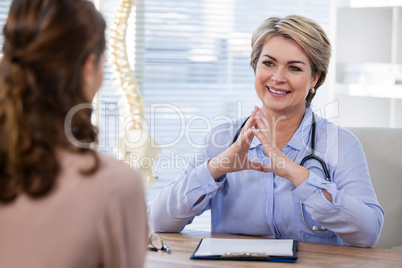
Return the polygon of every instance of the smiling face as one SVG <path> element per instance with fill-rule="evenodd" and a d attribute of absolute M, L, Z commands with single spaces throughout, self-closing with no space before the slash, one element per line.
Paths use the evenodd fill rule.
<path fill-rule="evenodd" d="M 264 110 L 267 114 L 276 115 L 289 115 L 295 113 L 300 114 L 304 114 L 306 108 L 305 103 L 305 99 L 308 93 L 315 85 L 319 77 L 319 73 L 313 76 L 310 62 L 307 55 L 297 43 L 291 39 L 287 39 L 281 36 L 273 36 L 264 45 L 261 51 L 261 54 L 256 67 L 255 86 L 257 94 L 263 103 Z"/>

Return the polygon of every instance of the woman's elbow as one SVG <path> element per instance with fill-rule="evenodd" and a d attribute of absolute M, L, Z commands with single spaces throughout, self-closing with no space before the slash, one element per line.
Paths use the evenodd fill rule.
<path fill-rule="evenodd" d="M 151 229 L 155 232 L 160 232 L 164 233 L 165 232 L 174 233 L 181 232 L 183 228 L 179 228 L 176 226 L 172 226 L 163 222 L 159 221 L 150 221 L 150 225 Z"/>
<path fill-rule="evenodd" d="M 148 212 L 148 214 L 149 224 L 154 233 L 155 232 L 163 232 L 163 220 L 159 215 L 159 213 L 155 213 L 155 211 L 151 207 Z"/>
<path fill-rule="evenodd" d="M 366 237 L 360 240 L 358 243 L 352 245 L 354 246 L 367 248 L 371 248 L 372 247 L 377 243 L 379 236 L 373 236 L 369 237 Z"/>
<path fill-rule="evenodd" d="M 151 228 L 154 232 L 181 232 L 183 228 L 183 227 L 179 226 L 176 224 L 171 220 L 169 220 L 169 217 L 162 215 L 159 213 L 150 209 L 148 213 L 149 217 L 149 224 Z"/>
<path fill-rule="evenodd" d="M 368 218 L 367 220 L 360 228 L 361 233 L 361 237 L 358 242 L 356 246 L 363 247 L 373 247 L 378 242 L 383 227 L 384 219 L 384 213 L 383 211 L 380 207 L 379 210 L 375 212 L 375 217 L 373 214 L 373 217 L 369 220 Z"/>
<path fill-rule="evenodd" d="M 360 238 L 353 241 L 355 243 L 351 243 L 351 245 L 360 247 L 364 247 L 369 248 L 375 246 L 379 239 L 382 227 L 382 224 L 375 227 L 376 228 L 373 227 L 368 230 L 363 231 Z"/>

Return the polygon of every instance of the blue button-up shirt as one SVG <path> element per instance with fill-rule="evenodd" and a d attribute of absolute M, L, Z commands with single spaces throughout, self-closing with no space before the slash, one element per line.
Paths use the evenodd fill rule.
<path fill-rule="evenodd" d="M 157 232 L 179 232 L 198 215 L 211 208 L 212 232 L 219 232 L 262 236 L 270 238 L 288 238 L 304 241 L 337 244 L 347 244 L 370 247 L 374 245 L 378 239 L 383 223 L 383 211 L 378 202 L 371 182 L 365 157 L 360 142 L 351 132 L 315 115 L 316 119 L 316 135 L 315 154 L 324 160 L 329 171 L 330 181 L 326 180 L 320 163 L 315 160 L 309 160 L 304 165 L 310 172 L 308 179 L 296 188 L 291 182 L 272 173 L 264 173 L 252 170 L 230 173 L 215 181 L 211 175 L 206 163 L 230 146 L 235 135 L 244 119 L 232 124 L 227 123 L 214 128 L 205 140 L 205 148 L 194 155 L 187 168 L 177 179 L 169 183 L 158 195 L 150 206 L 149 215 L 151 226 Z M 283 149 L 283 154 L 299 164 L 305 156 L 310 155 L 312 110 L 307 108 L 303 121 L 289 142 Z M 249 150 L 249 160 L 269 164 L 270 160 L 265 153 L 259 140 L 255 136 Z M 302 200 L 305 221 L 309 227 L 326 227 L 328 231 L 310 231 L 303 223 L 300 205 Z M 322 189 L 328 190 L 332 197 L 332 203 L 325 198 Z M 198 205 L 193 205 L 204 195 L 206 196 Z"/>

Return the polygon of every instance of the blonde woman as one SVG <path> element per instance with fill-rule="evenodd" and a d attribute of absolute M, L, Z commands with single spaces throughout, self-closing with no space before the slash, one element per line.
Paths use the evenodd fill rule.
<path fill-rule="evenodd" d="M 168 232 L 179 232 L 198 215 L 211 208 L 211 224 L 213 232 L 218 232 L 262 236 L 270 238 L 289 238 L 302 241 L 371 247 L 378 239 L 383 223 L 383 211 L 378 202 L 371 182 L 364 154 L 359 141 L 352 133 L 314 114 L 310 106 L 312 100 L 325 80 L 331 54 L 331 45 L 325 33 L 319 25 L 311 19 L 295 15 L 282 18 L 272 17 L 263 22 L 254 33 L 252 39 L 251 65 L 255 73 L 255 90 L 262 103 L 262 107 L 253 109 L 249 118 L 216 127 L 205 139 L 205 148 L 188 166 L 187 170 L 160 192 L 150 207 L 149 214 L 152 227 L 155 231 Z"/>

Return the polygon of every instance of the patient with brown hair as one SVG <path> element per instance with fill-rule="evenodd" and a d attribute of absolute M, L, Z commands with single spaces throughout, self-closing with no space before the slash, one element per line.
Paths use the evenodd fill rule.
<path fill-rule="evenodd" d="M 88 107 L 102 83 L 105 45 L 105 21 L 91 2 L 84 0 L 13 0 L 3 32 L 4 36 L 3 55 L 0 64 L 0 267 L 143 267 L 147 244 L 148 228 L 143 183 L 138 173 L 125 164 L 94 151 L 97 140 L 97 129 L 91 124 L 91 111 Z"/>

